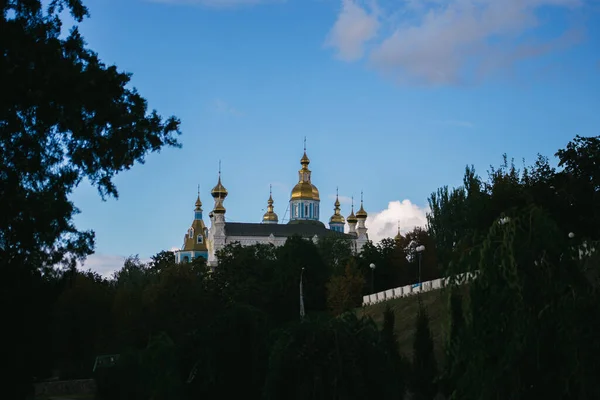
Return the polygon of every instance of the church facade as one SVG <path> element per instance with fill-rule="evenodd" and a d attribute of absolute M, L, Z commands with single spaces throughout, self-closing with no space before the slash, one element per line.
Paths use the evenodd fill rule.
<path fill-rule="evenodd" d="M 214 267 L 218 265 L 217 252 L 228 244 L 237 242 L 243 245 L 266 244 L 283 245 L 289 237 L 296 235 L 315 241 L 324 236 L 334 236 L 350 240 L 353 250 L 358 253 L 369 239 L 366 226 L 367 214 L 363 207 L 362 194 L 360 208 L 355 215 L 353 203 L 350 215 L 346 218 L 342 217 L 338 195 L 334 203 L 334 212 L 329 221 L 328 227 L 320 221 L 320 200 L 318 188 L 311 181 L 310 161 L 305 150 L 300 162 L 301 168 L 298 172 L 298 182 L 292 190 L 289 202 L 289 222 L 282 224 L 274 210 L 274 203 L 271 192 L 267 202 L 268 206 L 261 223 L 253 223 L 227 222 L 224 202 L 229 193 L 222 183 L 220 170 L 216 186 L 210 191 L 214 201 L 213 209 L 209 212 L 210 228 L 205 225 L 203 219 L 203 207 L 199 192 L 195 205 L 193 222 L 185 235 L 182 248 L 175 252 L 176 262 L 187 262 L 199 257 L 205 258 L 209 266 Z M 347 222 L 349 231 L 344 233 Z"/>

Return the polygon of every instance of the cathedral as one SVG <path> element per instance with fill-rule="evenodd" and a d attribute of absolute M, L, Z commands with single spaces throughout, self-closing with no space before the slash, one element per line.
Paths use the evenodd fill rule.
<path fill-rule="evenodd" d="M 358 253 L 368 240 L 366 224 L 367 214 L 363 207 L 362 192 L 360 209 L 355 214 L 353 203 L 350 215 L 345 219 L 341 213 L 339 199 L 337 195 L 334 204 L 334 214 L 330 217 L 328 228 L 320 220 L 320 200 L 318 188 L 311 181 L 310 161 L 307 156 L 305 147 L 303 156 L 300 161 L 301 168 L 298 172 L 298 182 L 292 190 L 289 205 L 290 218 L 288 223 L 281 224 L 273 206 L 274 202 L 271 193 L 267 202 L 267 210 L 260 223 L 250 223 L 228 222 L 224 202 L 228 193 L 221 180 L 220 169 L 216 186 L 211 191 L 215 206 L 209 214 L 210 228 L 207 228 L 203 220 L 203 207 L 199 192 L 195 205 L 193 222 L 185 235 L 182 249 L 175 252 L 177 262 L 188 262 L 198 257 L 205 258 L 209 266 L 214 267 L 218 265 L 217 252 L 228 244 L 237 242 L 243 245 L 266 244 L 283 245 L 289 236 L 297 235 L 315 241 L 322 237 L 330 235 L 350 239 L 353 250 Z M 348 232 L 344 233 L 346 221 L 348 225 Z"/>

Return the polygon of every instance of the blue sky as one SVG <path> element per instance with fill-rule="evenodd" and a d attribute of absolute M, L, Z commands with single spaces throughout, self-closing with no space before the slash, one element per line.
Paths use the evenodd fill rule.
<path fill-rule="evenodd" d="M 505 152 L 517 160 L 533 161 L 537 152 L 550 156 L 577 134 L 588 136 L 600 134 L 600 2 L 593 0 L 437 0 L 425 1 L 371 0 L 365 1 L 337 0 L 91 0 L 86 2 L 92 15 L 79 26 L 88 43 L 103 60 L 133 74 L 132 83 L 163 116 L 176 115 L 181 119 L 183 149 L 167 149 L 116 178 L 120 199 L 102 202 L 94 189 L 83 183 L 72 196 L 81 213 L 76 219 L 78 228 L 96 230 L 98 251 L 85 265 L 104 273 L 121 266 L 123 257 L 137 253 L 144 259 L 161 250 L 179 247 L 191 219 L 198 183 L 206 215 L 212 206 L 209 190 L 216 184 L 219 159 L 222 163 L 223 182 L 230 193 L 225 204 L 230 221 L 260 222 L 272 184 L 276 211 L 282 220 L 296 178 L 305 135 L 314 181 L 321 193 L 322 221 L 327 222 L 337 186 L 343 199 L 343 215 L 350 213 L 346 199 L 363 191 L 372 239 L 395 234 L 398 219 L 405 230 L 424 223 L 428 195 L 442 185 L 459 186 L 466 164 L 474 164 L 483 175 L 490 164 L 499 165 Z"/>

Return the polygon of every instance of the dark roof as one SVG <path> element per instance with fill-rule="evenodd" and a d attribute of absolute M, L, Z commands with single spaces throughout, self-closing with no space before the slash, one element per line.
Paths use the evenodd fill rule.
<path fill-rule="evenodd" d="M 305 237 L 324 236 L 328 235 L 335 236 L 342 238 L 356 238 L 352 235 L 338 232 L 328 229 L 322 224 L 301 223 L 291 224 L 274 224 L 252 223 L 241 223 L 227 222 L 225 225 L 225 231 L 227 236 L 262 236 L 267 237 L 272 234 L 276 237 L 289 237 L 295 235 L 299 235 Z"/>

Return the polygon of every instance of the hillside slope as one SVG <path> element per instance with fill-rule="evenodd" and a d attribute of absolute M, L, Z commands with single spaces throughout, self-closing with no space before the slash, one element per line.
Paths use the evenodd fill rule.
<path fill-rule="evenodd" d="M 400 354 L 410 359 L 412 355 L 413 340 L 416 326 L 416 318 L 418 310 L 418 295 L 413 296 L 400 298 L 370 306 L 363 307 L 356 310 L 358 316 L 370 316 L 380 327 L 383 322 L 383 315 L 386 305 L 390 306 L 394 312 L 396 321 L 395 326 L 395 330 L 398 337 Z M 446 337 L 446 332 L 448 324 L 449 312 L 449 305 L 447 291 L 443 289 L 431 291 L 420 294 L 422 301 L 426 308 L 430 318 L 430 327 L 433 338 L 435 351 L 438 362 L 443 362 L 443 344 Z"/>

